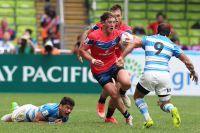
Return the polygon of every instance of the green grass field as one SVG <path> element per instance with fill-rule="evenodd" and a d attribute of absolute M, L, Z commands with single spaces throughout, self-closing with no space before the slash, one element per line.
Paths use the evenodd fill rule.
<path fill-rule="evenodd" d="M 99 118 L 96 112 L 96 106 L 99 95 L 95 94 L 34 94 L 36 93 L 31 94 L 23 93 L 19 94 L 11 93 L 0 93 L 0 117 L 8 113 L 11 113 L 11 102 L 16 101 L 20 105 L 31 103 L 37 106 L 47 103 L 59 103 L 63 96 L 69 96 L 75 99 L 76 104 L 70 116 L 70 120 L 66 123 L 57 124 L 53 123 L 10 123 L 0 122 L 0 133 L 57 133 L 55 132 L 62 133 L 130 133 L 162 133 L 200 133 L 200 107 L 199 105 L 200 97 L 186 97 L 176 96 L 172 97 L 171 101 L 179 110 L 182 121 L 180 128 L 175 128 L 172 121 L 171 115 L 164 112 L 156 105 L 157 97 L 155 96 L 147 96 L 145 99 L 149 107 L 149 111 L 151 116 L 154 121 L 155 125 L 148 129 L 141 129 L 144 121 L 143 117 L 135 105 L 132 96 L 130 96 L 132 103 L 132 108 L 128 109 L 131 114 L 134 118 L 133 126 L 127 126 L 125 123 L 125 119 L 117 109 L 114 115 L 119 124 L 109 123 L 105 123 L 104 120 Z M 106 108 L 107 111 L 107 105 Z"/>

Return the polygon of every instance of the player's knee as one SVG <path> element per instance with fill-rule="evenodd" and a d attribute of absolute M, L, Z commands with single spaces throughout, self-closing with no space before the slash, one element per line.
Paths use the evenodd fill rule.
<path fill-rule="evenodd" d="M 113 101 L 115 101 L 119 98 L 118 94 L 112 94 L 111 97 Z"/>
<path fill-rule="evenodd" d="M 130 88 L 131 87 L 131 83 L 130 78 L 127 82 L 127 87 Z"/>
<path fill-rule="evenodd" d="M 122 87 L 123 85 L 123 88 L 127 90 L 130 89 L 131 85 L 131 81 L 128 79 L 123 83 Z"/>

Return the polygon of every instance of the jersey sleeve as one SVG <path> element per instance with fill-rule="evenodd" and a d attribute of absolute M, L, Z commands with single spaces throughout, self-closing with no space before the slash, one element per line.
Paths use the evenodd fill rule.
<path fill-rule="evenodd" d="M 131 35 L 132 33 L 132 28 L 131 27 L 127 25 L 126 28 L 126 32 L 130 33 Z"/>
<path fill-rule="evenodd" d="M 93 31 L 98 29 L 101 28 L 101 23 L 99 22 L 97 23 L 91 28 L 90 29 L 91 32 L 93 32 Z"/>
<path fill-rule="evenodd" d="M 125 31 L 119 30 L 117 30 L 117 39 L 118 37 L 117 44 L 119 42 L 121 37 L 124 32 Z"/>
<path fill-rule="evenodd" d="M 69 116 L 62 118 L 62 122 L 67 122 L 70 118 L 70 114 Z"/>
<path fill-rule="evenodd" d="M 140 37 L 142 40 L 142 47 L 145 51 L 146 40 L 146 36 L 142 37 Z"/>
<path fill-rule="evenodd" d="M 177 57 L 184 52 L 175 44 L 174 45 L 173 54 L 176 58 Z"/>
<path fill-rule="evenodd" d="M 87 48 L 88 49 L 92 47 L 95 42 L 95 37 L 93 33 L 90 33 L 86 39 L 85 40 L 83 44 L 83 46 Z"/>
<path fill-rule="evenodd" d="M 47 121 L 48 119 L 47 118 L 51 116 L 53 112 L 52 113 L 51 106 L 47 104 L 45 104 L 42 109 L 42 114 Z"/>

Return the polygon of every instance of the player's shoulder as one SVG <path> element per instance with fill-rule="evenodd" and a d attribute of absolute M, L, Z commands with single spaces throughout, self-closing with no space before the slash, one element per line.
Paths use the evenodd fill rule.
<path fill-rule="evenodd" d="M 98 30 L 95 30 L 88 35 L 89 38 L 94 39 L 101 34 L 101 29 L 96 29 Z"/>
<path fill-rule="evenodd" d="M 98 30 L 96 29 L 102 28 L 102 23 L 101 22 L 97 22 L 91 29 L 94 30 Z"/>
<path fill-rule="evenodd" d="M 97 35 L 102 33 L 102 29 L 100 28 L 96 30 L 91 33 L 93 35 Z"/>
<path fill-rule="evenodd" d="M 100 21 L 96 23 L 97 26 L 101 28 L 102 27 L 102 23 Z"/>
<path fill-rule="evenodd" d="M 167 36 L 162 36 L 164 35 L 155 34 L 157 35 L 152 35 L 152 38 L 158 39 L 164 41 L 165 43 L 166 41 L 168 45 L 169 43 L 171 47 L 178 46 L 170 40 Z"/>
<path fill-rule="evenodd" d="M 131 28 L 129 25 L 123 22 L 122 21 L 120 25 L 123 27 L 126 27 Z"/>
<path fill-rule="evenodd" d="M 48 104 L 44 104 L 43 108 L 44 108 L 51 111 L 57 110 L 60 104 L 56 103 L 46 103 Z"/>

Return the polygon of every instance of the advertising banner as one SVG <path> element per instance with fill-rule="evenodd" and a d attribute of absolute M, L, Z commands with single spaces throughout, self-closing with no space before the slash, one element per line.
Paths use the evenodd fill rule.
<path fill-rule="evenodd" d="M 49 55 L 0 55 L 0 92 L 25 92 L 48 93 L 101 93 L 101 87 L 93 77 L 91 73 L 90 67 L 90 63 L 88 61 L 84 61 L 84 64 L 79 62 L 76 55 L 55 55 L 57 56 Z M 171 80 L 171 85 L 172 95 L 187 95 L 200 96 L 200 86 L 199 82 L 193 82 L 190 78 L 189 72 L 183 63 L 178 59 L 173 56 L 169 64 L 170 68 Z M 131 88 L 126 93 L 130 95 L 133 95 L 136 86 L 142 74 L 145 64 L 145 60 L 144 51 L 139 52 L 135 51 L 127 56 L 125 60 L 125 68 L 129 73 L 132 84 Z M 197 74 L 200 74 L 200 54 L 187 54 L 193 63 L 195 67 Z M 152 95 L 156 94 L 153 91 L 151 94 Z"/>
<path fill-rule="evenodd" d="M 101 87 L 93 77 L 90 71 L 90 64 L 87 60 L 83 63 L 79 62 L 76 55 L 55 55 L 57 56 L 49 55 L 0 55 L 0 92 L 39 92 L 46 93 L 44 92 L 52 93 L 54 92 L 59 93 L 63 92 L 68 93 L 101 93 Z"/>
<path fill-rule="evenodd" d="M 200 96 L 200 86 L 199 82 L 195 82 L 190 79 L 190 73 L 188 69 L 186 67 L 178 58 L 174 57 L 172 57 L 169 63 L 170 72 L 171 78 L 171 85 L 172 95 L 183 95 Z M 144 51 L 139 51 L 141 52 L 135 52 L 128 55 L 125 60 L 125 67 L 128 72 L 129 72 L 132 84 L 131 90 L 127 91 L 127 94 L 132 95 L 134 94 L 135 88 L 142 74 L 143 70 L 143 69 L 145 66 L 145 60 Z M 196 72 L 199 76 L 200 72 L 200 55 L 192 53 L 185 54 L 190 58 L 195 67 Z M 156 92 L 151 92 L 150 95 L 154 95 L 155 93 Z"/>

